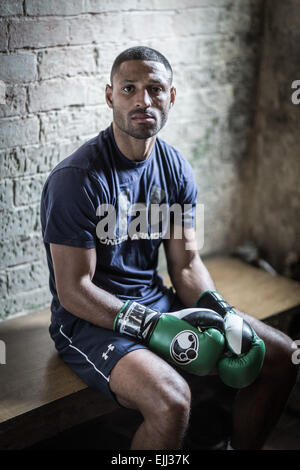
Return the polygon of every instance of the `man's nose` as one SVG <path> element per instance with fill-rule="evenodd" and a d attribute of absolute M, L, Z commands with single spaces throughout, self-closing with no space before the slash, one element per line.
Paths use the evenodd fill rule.
<path fill-rule="evenodd" d="M 150 106 L 151 104 L 151 98 L 148 92 L 148 90 L 144 89 L 139 91 L 136 93 L 136 104 L 135 102 L 136 107 L 141 107 L 145 108 Z"/>

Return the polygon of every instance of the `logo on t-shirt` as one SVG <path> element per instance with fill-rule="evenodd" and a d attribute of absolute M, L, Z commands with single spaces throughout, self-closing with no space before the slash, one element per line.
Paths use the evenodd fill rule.
<path fill-rule="evenodd" d="M 169 204 L 165 202 L 165 191 L 157 186 L 153 185 L 150 192 L 150 198 L 148 203 L 131 203 L 129 190 L 124 190 L 119 194 L 117 206 L 110 204 L 100 204 L 97 209 L 97 214 L 100 218 L 96 228 L 96 232 L 99 239 L 100 243 L 108 245 L 117 245 L 129 239 L 134 240 L 146 239 L 149 240 L 165 238 L 170 238 L 170 222 L 173 221 L 173 226 L 176 232 L 174 238 L 182 238 L 182 230 L 184 226 L 193 226 L 193 204 L 186 204 L 182 205 L 178 203 Z"/>

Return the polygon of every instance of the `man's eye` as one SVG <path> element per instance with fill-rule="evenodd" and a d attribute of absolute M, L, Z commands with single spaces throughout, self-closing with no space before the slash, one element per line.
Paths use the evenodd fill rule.
<path fill-rule="evenodd" d="M 132 91 L 132 89 L 133 87 L 129 85 L 130 86 L 126 86 L 121 89 L 126 93 L 130 93 L 128 92 Z"/>
<path fill-rule="evenodd" d="M 162 91 L 162 89 L 163 88 L 154 86 L 153 88 L 152 86 L 152 90 L 154 93 L 158 93 Z"/>

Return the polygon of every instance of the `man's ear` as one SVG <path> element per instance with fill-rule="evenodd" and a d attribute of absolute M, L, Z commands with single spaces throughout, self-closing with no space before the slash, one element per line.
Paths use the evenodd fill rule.
<path fill-rule="evenodd" d="M 175 87 L 171 87 L 170 92 L 170 108 L 174 105 L 176 96 L 176 89 Z"/>
<path fill-rule="evenodd" d="M 109 107 L 112 108 L 113 106 L 112 98 L 112 94 L 113 90 L 111 85 L 107 84 L 106 87 L 105 91 L 105 95 L 106 101 Z"/>

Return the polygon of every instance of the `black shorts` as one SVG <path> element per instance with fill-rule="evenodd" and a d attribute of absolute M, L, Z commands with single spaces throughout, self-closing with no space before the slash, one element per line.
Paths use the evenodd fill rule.
<path fill-rule="evenodd" d="M 117 362 L 128 353 L 136 349 L 147 347 L 128 337 L 120 335 L 112 330 L 102 328 L 70 314 L 66 319 L 60 322 L 52 320 L 49 330 L 52 339 L 59 354 L 63 360 L 89 387 L 97 389 L 104 393 L 117 402 L 115 395 L 112 392 L 109 385 L 111 371 Z M 180 301 L 170 288 L 161 298 L 157 303 L 148 306 L 161 312 L 175 311 L 184 308 Z"/>

